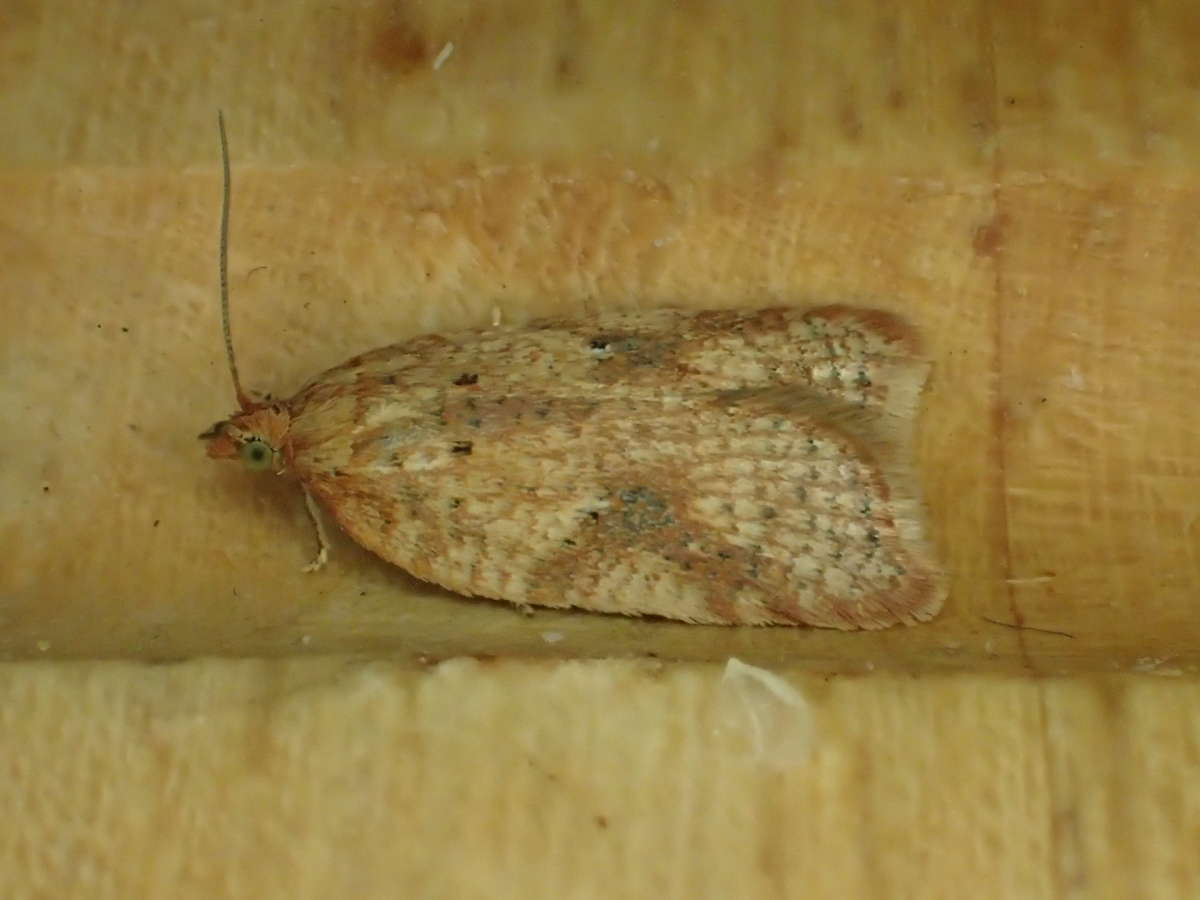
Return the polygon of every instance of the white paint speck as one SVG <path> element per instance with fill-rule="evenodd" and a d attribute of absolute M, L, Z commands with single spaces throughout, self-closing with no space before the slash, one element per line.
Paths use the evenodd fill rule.
<path fill-rule="evenodd" d="M 432 66 L 433 70 L 438 71 L 454 52 L 454 46 L 453 42 L 447 42 L 439 52 L 433 61 Z"/>
<path fill-rule="evenodd" d="M 774 768 L 788 768 L 807 762 L 813 751 L 815 732 L 812 710 L 807 699 L 786 680 L 773 672 L 730 658 L 721 679 L 719 700 L 720 710 L 718 733 L 748 754 L 753 761 Z"/>
<path fill-rule="evenodd" d="M 541 633 L 542 640 L 548 644 L 554 644 L 563 640 L 565 636 L 562 632 L 548 631 Z"/>

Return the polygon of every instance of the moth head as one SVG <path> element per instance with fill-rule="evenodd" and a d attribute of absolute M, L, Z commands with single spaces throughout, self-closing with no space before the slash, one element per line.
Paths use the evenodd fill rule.
<path fill-rule="evenodd" d="M 281 472 L 285 463 L 290 418 L 286 408 L 276 405 L 249 409 L 217 424 L 199 436 L 207 442 L 207 454 L 211 459 L 240 459 L 249 469 Z"/>
<path fill-rule="evenodd" d="M 235 396 L 241 410 L 227 420 L 217 423 L 198 437 L 207 442 L 208 457 L 222 459 L 240 459 L 250 469 L 281 472 L 290 456 L 287 444 L 290 418 L 285 406 L 271 403 L 269 395 L 265 398 L 250 395 L 243 389 L 238 372 L 232 341 L 229 306 L 228 279 L 228 241 L 231 183 L 229 156 L 223 114 L 217 111 L 223 173 L 223 195 L 218 260 L 223 335 Z"/>

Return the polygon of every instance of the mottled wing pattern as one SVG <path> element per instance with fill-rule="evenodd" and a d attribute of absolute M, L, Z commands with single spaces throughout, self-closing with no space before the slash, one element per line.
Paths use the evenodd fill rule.
<path fill-rule="evenodd" d="M 799 623 L 844 628 L 878 627 L 930 618 L 941 604 L 940 577 L 925 547 L 920 502 L 907 466 L 916 400 L 926 370 L 905 327 L 884 313 L 838 309 L 812 311 L 764 310 L 751 313 L 657 311 L 420 339 L 350 361 L 315 381 L 292 402 L 293 468 L 357 542 L 416 575 L 462 593 L 533 604 L 721 623 Z"/>
<path fill-rule="evenodd" d="M 786 385 L 810 387 L 856 404 L 879 407 L 898 399 L 915 405 L 916 396 L 896 397 L 897 390 L 920 390 L 925 369 L 910 377 L 921 356 L 915 335 L 904 321 L 879 310 L 834 306 L 809 311 L 775 308 L 750 311 L 718 310 L 696 312 L 668 309 L 598 315 L 587 319 L 545 319 L 521 326 L 420 337 L 358 356 L 312 380 L 292 403 L 305 411 L 348 386 L 394 387 L 400 404 L 414 391 L 448 392 L 450 386 L 520 397 L 535 389 L 549 395 L 604 400 L 621 393 L 700 392 Z M 896 364 L 905 372 L 892 378 Z"/>

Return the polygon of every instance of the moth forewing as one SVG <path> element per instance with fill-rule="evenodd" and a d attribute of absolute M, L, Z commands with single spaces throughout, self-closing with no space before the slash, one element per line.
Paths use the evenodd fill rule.
<path fill-rule="evenodd" d="M 915 401 L 926 367 L 906 342 L 878 329 L 881 314 L 839 309 L 812 312 L 772 309 L 738 313 L 655 311 L 536 322 L 520 329 L 467 331 L 376 350 L 314 379 L 290 404 L 290 460 L 296 474 L 356 541 L 415 575 L 459 592 L 529 605 L 560 606 L 724 624 L 768 623 L 870 628 L 930 618 L 941 603 L 940 577 L 925 543 L 921 502 L 908 466 Z"/>

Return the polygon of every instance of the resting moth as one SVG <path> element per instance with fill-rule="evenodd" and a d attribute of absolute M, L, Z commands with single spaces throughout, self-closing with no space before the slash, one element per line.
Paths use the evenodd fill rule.
<path fill-rule="evenodd" d="M 230 340 L 226 268 L 229 196 L 228 152 L 221 125 L 225 181 L 221 250 L 222 318 L 239 411 L 204 434 L 209 455 L 291 474 L 355 541 L 413 575 L 470 597 L 716 624 L 801 624 L 845 629 L 876 628 L 931 619 L 943 603 L 942 577 L 925 540 L 922 505 L 911 469 L 913 428 L 927 368 L 913 330 L 899 318 L 878 310 L 850 308 L 619 312 L 422 337 L 362 354 L 314 378 L 288 401 L 253 400 L 241 389 Z"/>

